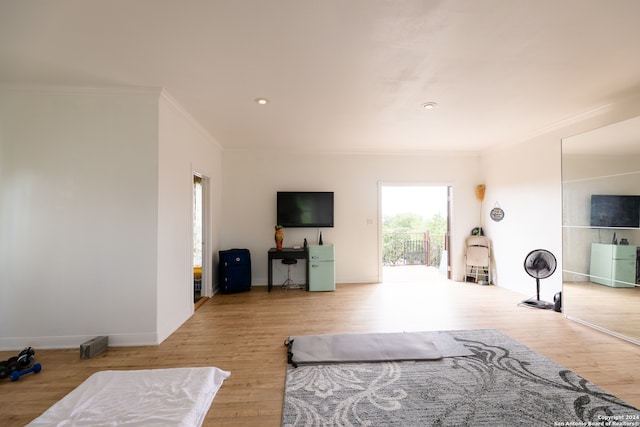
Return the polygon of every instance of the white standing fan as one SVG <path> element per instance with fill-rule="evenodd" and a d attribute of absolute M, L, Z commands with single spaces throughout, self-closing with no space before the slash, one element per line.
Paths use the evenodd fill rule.
<path fill-rule="evenodd" d="M 557 261 L 554 255 L 549 251 L 542 249 L 537 249 L 530 252 L 526 257 L 524 263 L 524 269 L 530 276 L 536 279 L 536 299 L 531 298 L 522 302 L 521 305 L 533 308 L 550 309 L 554 309 L 554 304 L 540 300 L 540 280 L 550 277 L 555 272 L 557 265 Z"/>

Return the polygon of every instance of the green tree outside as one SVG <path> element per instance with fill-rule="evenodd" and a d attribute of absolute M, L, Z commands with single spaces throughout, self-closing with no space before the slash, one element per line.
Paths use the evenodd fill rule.
<path fill-rule="evenodd" d="M 407 245 L 406 242 L 412 242 L 411 246 L 415 249 L 420 249 L 423 239 L 424 233 L 428 233 L 429 244 L 429 257 L 430 265 L 438 266 L 441 258 L 444 247 L 444 237 L 447 230 L 447 219 L 437 212 L 432 218 L 428 219 L 414 213 L 402 213 L 383 218 L 383 263 L 386 265 L 392 265 L 401 262 L 412 264 L 417 262 L 408 255 L 405 250 Z"/>

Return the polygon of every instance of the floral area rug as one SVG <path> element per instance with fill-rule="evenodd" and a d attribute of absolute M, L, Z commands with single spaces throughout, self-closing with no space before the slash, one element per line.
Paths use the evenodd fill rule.
<path fill-rule="evenodd" d="M 300 426 L 525 426 L 629 426 L 640 427 L 640 411 L 539 354 L 496 330 L 449 331 L 453 338 L 472 351 L 472 356 L 448 357 L 433 361 L 416 361 L 322 364 L 287 368 L 286 384 L 282 423 L 283 427 Z"/>

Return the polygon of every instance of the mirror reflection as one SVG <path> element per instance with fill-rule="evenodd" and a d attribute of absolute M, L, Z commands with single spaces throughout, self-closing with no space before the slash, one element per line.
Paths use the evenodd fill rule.
<path fill-rule="evenodd" d="M 640 345 L 640 225 L 640 116 L 562 140 L 563 220 L 563 311 L 567 317 L 619 336 Z"/>

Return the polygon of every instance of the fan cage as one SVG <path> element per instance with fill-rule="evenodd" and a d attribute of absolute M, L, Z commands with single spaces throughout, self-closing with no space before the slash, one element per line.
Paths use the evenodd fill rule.
<path fill-rule="evenodd" d="M 555 271 L 557 267 L 557 260 L 553 254 L 549 251 L 544 249 L 535 249 L 526 256 L 524 262 L 524 270 L 532 277 L 538 279 L 544 279 L 550 277 Z M 536 267 L 537 260 L 542 260 L 545 265 L 539 265 Z"/>

